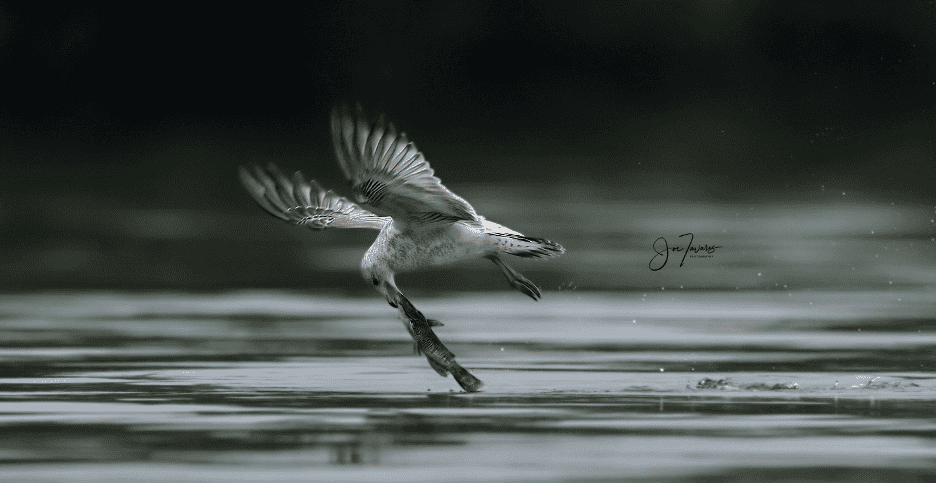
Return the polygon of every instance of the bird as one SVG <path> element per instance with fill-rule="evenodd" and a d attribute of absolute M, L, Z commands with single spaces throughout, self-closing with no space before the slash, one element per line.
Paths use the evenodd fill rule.
<path fill-rule="evenodd" d="M 308 179 L 298 170 L 289 178 L 272 162 L 263 167 L 256 165 L 238 167 L 239 178 L 248 193 L 262 209 L 281 220 L 314 230 L 323 230 L 331 228 L 370 229 L 379 231 L 376 239 L 363 256 L 359 272 L 400 314 L 400 318 L 421 328 L 441 325 L 439 321 L 428 319 L 400 292 L 395 280 L 395 274 L 477 258 L 487 258 L 501 271 L 510 286 L 536 301 L 543 296 L 538 287 L 502 260 L 504 254 L 526 258 L 550 258 L 566 252 L 561 245 L 544 238 L 529 237 L 479 215 L 467 201 L 444 186 L 422 154 L 403 132 L 399 132 L 386 116 L 372 117 L 358 103 L 354 109 L 343 103 L 332 110 L 331 127 L 334 149 L 338 165 L 351 187 L 352 200 L 325 189 L 312 178 Z M 435 361 L 429 357 L 430 365 L 445 377 Z M 418 339 L 411 325 L 409 334 Z"/>

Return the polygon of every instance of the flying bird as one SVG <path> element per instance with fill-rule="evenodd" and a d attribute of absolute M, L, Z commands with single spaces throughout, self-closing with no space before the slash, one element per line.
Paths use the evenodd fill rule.
<path fill-rule="evenodd" d="M 442 324 L 427 318 L 400 292 L 394 279 L 395 274 L 477 258 L 488 258 L 502 272 L 511 286 L 535 300 L 542 298 L 540 288 L 502 261 L 503 254 L 539 258 L 556 256 L 565 252 L 562 246 L 547 239 L 530 237 L 484 218 L 464 199 L 443 186 L 421 152 L 383 116 L 372 120 L 359 105 L 353 110 L 343 104 L 332 111 L 331 122 L 334 148 L 339 166 L 352 188 L 352 201 L 323 188 L 313 179 L 307 179 L 298 171 L 289 178 L 274 164 L 238 168 L 241 182 L 258 205 L 272 215 L 288 222 L 315 230 L 331 228 L 362 228 L 378 230 L 379 234 L 362 259 L 360 269 L 362 275 L 400 314 L 410 333 L 434 369 L 443 376 L 450 372 L 467 392 L 479 390 L 481 382 L 457 364 L 453 356 L 435 336 L 431 328 Z"/>

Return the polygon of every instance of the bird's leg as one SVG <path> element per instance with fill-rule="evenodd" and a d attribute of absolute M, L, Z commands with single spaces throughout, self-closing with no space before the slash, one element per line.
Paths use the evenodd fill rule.
<path fill-rule="evenodd" d="M 488 257 L 502 272 L 511 286 L 530 297 L 535 301 L 541 298 L 541 293 L 537 286 L 503 262 L 496 254 Z"/>

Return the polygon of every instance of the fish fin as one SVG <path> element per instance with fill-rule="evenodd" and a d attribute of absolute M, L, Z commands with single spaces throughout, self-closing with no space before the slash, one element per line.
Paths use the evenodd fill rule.
<path fill-rule="evenodd" d="M 448 376 L 448 370 L 441 364 L 435 361 L 427 356 L 426 358 L 431 367 L 441 376 L 445 377 Z"/>
<path fill-rule="evenodd" d="M 433 319 L 427 319 L 427 323 L 428 323 L 430 327 L 444 326 L 445 325 L 441 322 L 437 320 Z"/>
<path fill-rule="evenodd" d="M 467 392 L 478 392 L 484 386 L 483 382 L 470 373 L 470 372 L 456 363 L 452 363 L 454 367 L 451 371 L 452 375 L 460 386 Z"/>
<path fill-rule="evenodd" d="M 414 355 L 418 355 L 416 356 L 422 355 L 422 352 L 418 344 L 419 343 L 414 342 L 413 345 L 413 349 Z"/>

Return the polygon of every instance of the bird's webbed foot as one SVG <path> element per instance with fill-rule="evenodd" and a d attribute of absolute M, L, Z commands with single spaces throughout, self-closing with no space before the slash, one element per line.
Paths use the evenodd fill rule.
<path fill-rule="evenodd" d="M 511 286 L 536 301 L 542 298 L 541 290 L 536 285 L 502 261 L 497 256 L 489 257 L 497 266 L 502 272 Z"/>
<path fill-rule="evenodd" d="M 517 278 L 508 278 L 508 281 L 512 287 L 516 289 L 530 297 L 535 301 L 539 300 L 542 296 L 540 290 L 535 284 L 518 273 L 516 273 Z"/>

